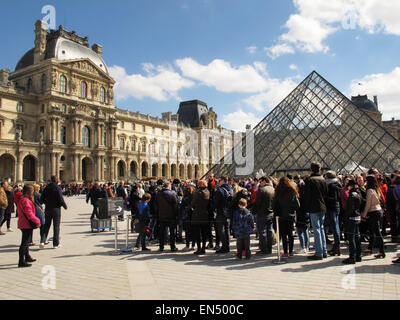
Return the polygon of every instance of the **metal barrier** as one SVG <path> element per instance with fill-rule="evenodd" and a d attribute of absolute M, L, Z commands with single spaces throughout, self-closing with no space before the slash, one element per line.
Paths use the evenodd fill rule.
<path fill-rule="evenodd" d="M 133 248 L 129 246 L 129 238 L 130 222 L 132 219 L 132 215 L 128 215 L 127 217 L 126 215 L 127 220 L 126 233 L 126 237 L 125 248 L 121 249 L 121 252 L 125 253 L 129 253 L 133 252 Z"/>
<path fill-rule="evenodd" d="M 115 245 L 113 253 L 112 251 L 111 254 L 112 255 L 119 255 L 122 253 L 118 251 L 118 216 L 115 215 L 114 217 L 115 225 Z"/>
<path fill-rule="evenodd" d="M 276 220 L 277 240 L 277 252 L 278 258 L 277 260 L 273 260 L 272 263 L 279 264 L 284 264 L 288 262 L 286 261 L 281 259 L 280 246 L 280 241 L 279 224 L 279 218 L 280 217 L 276 216 Z"/>

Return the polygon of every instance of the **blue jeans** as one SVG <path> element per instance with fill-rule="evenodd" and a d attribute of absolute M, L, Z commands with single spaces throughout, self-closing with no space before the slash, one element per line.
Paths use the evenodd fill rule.
<path fill-rule="evenodd" d="M 310 218 L 313 229 L 314 235 L 314 237 L 315 255 L 319 257 L 323 257 L 323 255 L 327 255 L 326 242 L 324 227 L 325 213 L 323 212 L 321 213 L 310 213 Z"/>
<path fill-rule="evenodd" d="M 273 218 L 271 217 L 260 217 L 262 218 L 257 218 L 257 229 L 259 236 L 259 247 L 262 252 L 267 253 L 271 253 L 272 251 L 273 235 Z"/>
<path fill-rule="evenodd" d="M 347 238 L 349 242 L 349 255 L 351 259 L 360 258 L 361 256 L 361 244 L 360 239 L 359 228 L 360 222 L 354 221 L 349 219 L 346 223 L 345 230 Z"/>
<path fill-rule="evenodd" d="M 310 244 L 309 237 L 309 232 L 308 228 L 298 227 L 297 228 L 297 234 L 299 238 L 301 247 L 303 249 L 309 249 L 309 242 Z"/>
<path fill-rule="evenodd" d="M 339 218 L 340 208 L 336 209 L 338 210 L 333 210 L 327 211 L 326 217 L 328 224 L 330 228 L 333 233 L 334 237 L 334 247 L 339 247 L 340 245 L 340 237 Z"/>

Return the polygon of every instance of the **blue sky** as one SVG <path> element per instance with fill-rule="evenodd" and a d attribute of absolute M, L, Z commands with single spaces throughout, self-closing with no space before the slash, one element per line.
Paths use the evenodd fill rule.
<path fill-rule="evenodd" d="M 3 48 L 0 52 L 0 68 L 8 68 L 13 71 L 20 57 L 34 45 L 34 21 L 43 18 L 42 7 L 51 3 L 56 9 L 56 26 L 62 25 L 68 30 L 74 30 L 80 35 L 89 37 L 90 44 L 97 43 L 103 45 L 103 56 L 112 75 L 117 80 L 115 104 L 120 108 L 158 116 L 167 111 L 176 112 L 180 101 L 199 99 L 205 102 L 217 112 L 220 124 L 231 129 L 243 130 L 246 123 L 255 124 L 283 99 L 303 79 L 314 69 L 348 96 L 358 94 L 378 95 L 380 108 L 385 118 L 399 117 L 400 85 L 400 64 L 398 60 L 400 49 L 400 1 L 396 0 L 299 0 L 161 0 L 67 1 L 2 1 L 2 17 L 0 24 Z"/>

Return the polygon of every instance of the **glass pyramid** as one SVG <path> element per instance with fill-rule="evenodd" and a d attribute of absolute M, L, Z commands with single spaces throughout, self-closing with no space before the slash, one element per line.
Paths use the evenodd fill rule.
<path fill-rule="evenodd" d="M 400 168 L 400 141 L 387 132 L 385 128 L 362 110 L 358 108 L 347 98 L 327 81 L 314 71 L 304 80 L 272 111 L 253 129 L 254 137 L 254 149 L 250 147 L 245 152 L 254 152 L 254 175 L 261 169 L 267 174 L 271 175 L 298 174 L 305 174 L 310 172 L 310 166 L 312 162 L 320 162 L 325 170 L 333 170 L 339 173 L 358 173 L 370 168 L 376 168 L 382 171 L 391 172 Z M 222 175 L 237 177 L 235 160 L 232 164 L 224 164 L 222 159 L 220 163 L 209 170 L 218 177 Z"/>

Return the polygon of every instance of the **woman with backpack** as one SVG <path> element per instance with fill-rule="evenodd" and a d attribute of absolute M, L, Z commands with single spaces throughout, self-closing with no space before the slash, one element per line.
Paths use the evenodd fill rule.
<path fill-rule="evenodd" d="M 379 188 L 377 179 L 373 176 L 367 176 L 366 180 L 368 185 L 366 187 L 367 191 L 366 204 L 364 210 L 362 214 L 362 218 L 367 220 L 369 229 L 371 234 L 369 242 L 368 249 L 364 251 L 364 254 L 371 254 L 375 243 L 376 238 L 380 253 L 374 256 L 377 258 L 385 258 L 385 254 L 384 243 L 383 237 L 381 233 L 381 221 L 383 213 L 380 200 L 381 194 Z"/>
<path fill-rule="evenodd" d="M 278 184 L 275 190 L 275 196 L 273 202 L 273 207 L 274 215 L 279 217 L 279 228 L 281 237 L 283 244 L 283 248 L 284 252 L 282 255 L 283 259 L 293 255 L 294 239 L 293 233 L 294 229 L 294 224 L 296 212 L 300 208 L 299 195 L 297 189 L 288 177 L 284 177 L 280 179 Z"/>

